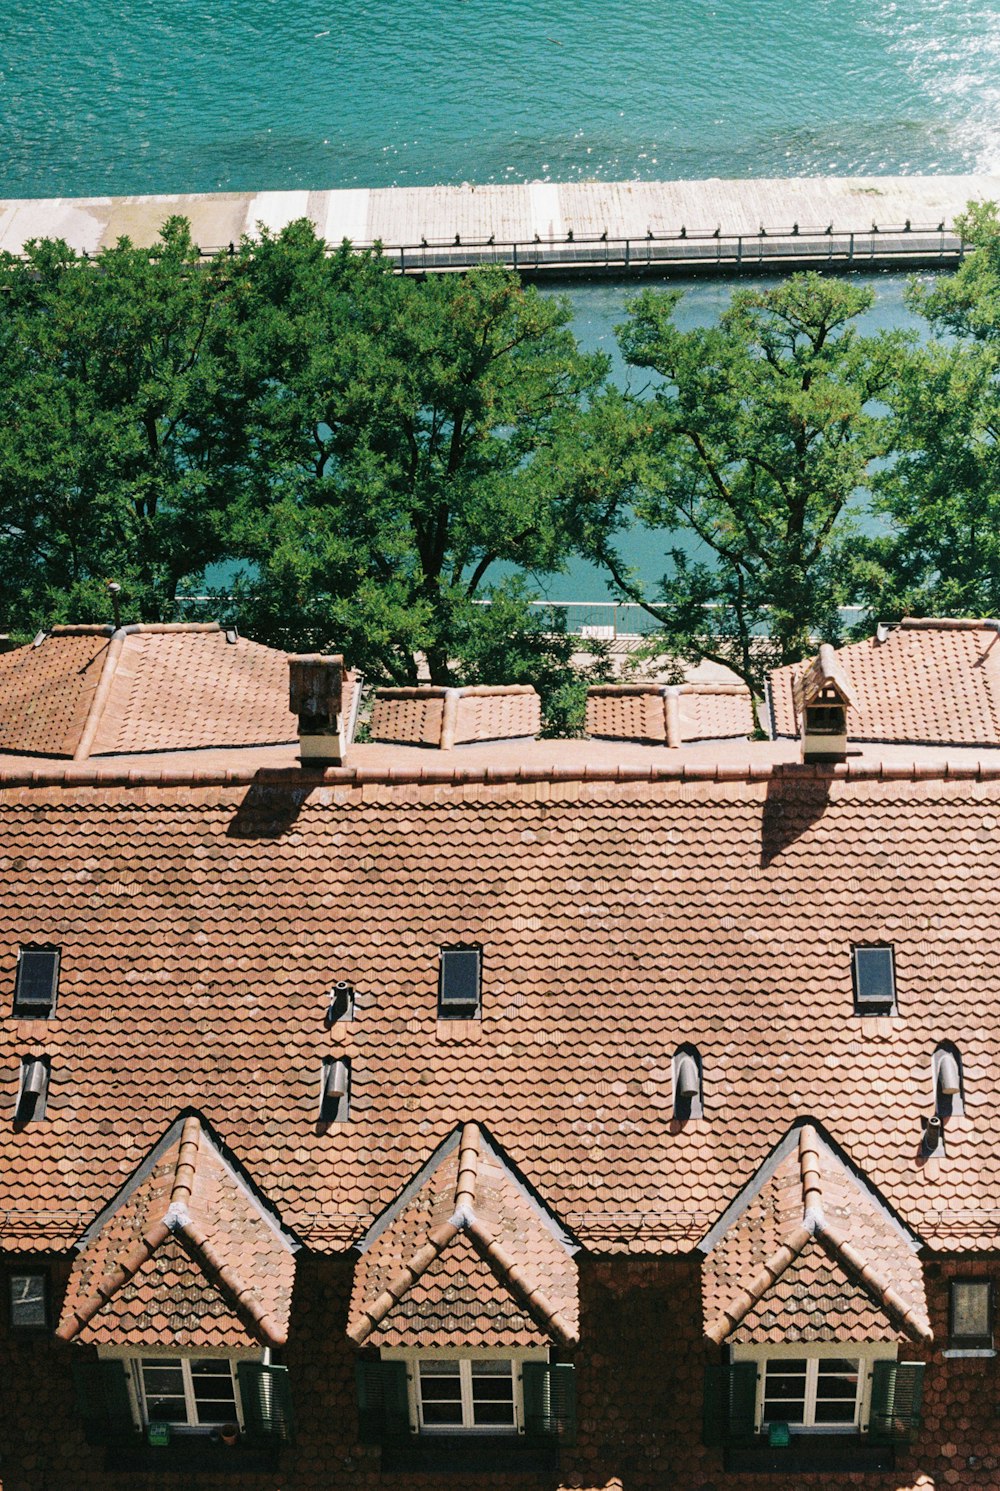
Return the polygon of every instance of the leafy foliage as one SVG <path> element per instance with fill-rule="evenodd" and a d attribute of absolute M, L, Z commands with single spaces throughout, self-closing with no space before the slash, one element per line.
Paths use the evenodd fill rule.
<path fill-rule="evenodd" d="M 852 323 L 873 303 L 871 291 L 809 273 L 792 277 L 774 289 L 738 291 L 716 327 L 683 331 L 673 321 L 679 295 L 648 290 L 634 301 L 619 339 L 628 362 L 655 374 L 653 399 L 641 407 L 611 396 L 589 416 L 597 448 L 612 446 L 604 465 L 620 472 L 620 481 L 589 536 L 593 551 L 610 567 L 622 594 L 640 602 L 663 623 L 663 646 L 690 659 L 710 657 L 732 668 L 758 694 L 770 667 L 805 657 L 816 633 L 835 641 L 839 626 L 837 606 L 845 598 L 843 569 L 836 546 L 847 537 L 846 504 L 891 443 L 887 419 L 872 406 L 888 389 L 905 340 L 899 333 L 860 337 Z M 698 538 L 703 558 L 693 558 L 678 545 L 667 551 L 671 566 L 654 597 L 646 596 L 613 547 L 615 531 L 636 520 L 651 529 L 687 529 Z"/>

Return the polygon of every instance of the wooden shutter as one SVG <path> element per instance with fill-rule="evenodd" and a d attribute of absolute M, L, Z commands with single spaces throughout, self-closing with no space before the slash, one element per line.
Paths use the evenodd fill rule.
<path fill-rule="evenodd" d="M 74 1357 L 72 1367 L 77 1406 L 83 1425 L 86 1443 L 97 1446 L 118 1445 L 129 1442 L 137 1436 L 138 1431 L 133 1414 L 125 1363 L 119 1360 Z"/>
<path fill-rule="evenodd" d="M 906 1442 L 912 1439 L 920 1427 L 924 1363 L 903 1363 L 882 1359 L 874 1362 L 873 1367 L 869 1432 L 872 1439 L 893 1443 Z"/>
<path fill-rule="evenodd" d="M 755 1436 L 758 1365 L 752 1361 L 743 1361 L 730 1364 L 708 1363 L 705 1368 L 703 1412 L 703 1442 L 709 1446 L 720 1447 L 732 1443 L 749 1441 Z"/>
<path fill-rule="evenodd" d="M 239 1361 L 237 1371 L 245 1431 L 250 1442 L 260 1445 L 279 1446 L 291 1443 L 293 1436 L 292 1412 L 287 1368 L 253 1361 Z"/>
<path fill-rule="evenodd" d="M 408 1435 L 410 1429 L 407 1367 L 405 1362 L 394 1360 L 385 1361 L 358 1358 L 355 1364 L 361 1442 L 379 1444 Z"/>
<path fill-rule="evenodd" d="M 521 1368 L 525 1432 L 526 1436 L 538 1439 L 556 1439 L 561 1445 L 570 1446 L 576 1443 L 577 1418 L 576 1413 L 575 1370 L 572 1364 L 552 1364 L 542 1361 L 525 1361 Z"/>

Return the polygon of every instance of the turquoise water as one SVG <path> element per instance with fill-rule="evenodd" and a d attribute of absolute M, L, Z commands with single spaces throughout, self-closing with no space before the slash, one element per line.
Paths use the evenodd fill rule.
<path fill-rule="evenodd" d="M 991 169 L 1000 158 L 1000 6 L 971 0 L 625 0 L 338 0 L 17 0 L 7 0 L 0 14 L 0 197 L 551 179 L 688 177 Z"/>

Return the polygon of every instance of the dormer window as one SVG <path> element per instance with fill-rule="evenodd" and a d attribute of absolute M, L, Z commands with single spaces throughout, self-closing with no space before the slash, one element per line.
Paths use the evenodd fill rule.
<path fill-rule="evenodd" d="M 887 945 L 863 946 L 854 946 L 853 954 L 854 989 L 856 1013 L 863 1015 L 877 1015 L 894 1014 L 896 1010 L 896 997 L 893 947 Z"/>
<path fill-rule="evenodd" d="M 16 974 L 13 1015 L 26 1018 L 41 1019 L 50 1017 L 55 1012 L 60 962 L 60 951 L 54 948 L 20 947 Z"/>
<path fill-rule="evenodd" d="M 474 1019 L 479 1017 L 481 1010 L 481 951 L 477 948 L 443 948 L 440 955 L 439 996 L 438 1018 Z"/>

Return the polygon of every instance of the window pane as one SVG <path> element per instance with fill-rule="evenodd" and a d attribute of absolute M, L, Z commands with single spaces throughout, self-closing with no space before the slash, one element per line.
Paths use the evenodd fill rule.
<path fill-rule="evenodd" d="M 461 1391 L 460 1366 L 458 1361 L 422 1362 L 420 1368 L 421 1417 L 424 1424 L 430 1427 L 443 1426 L 463 1426 Z"/>
<path fill-rule="evenodd" d="M 893 1004 L 895 993 L 892 949 L 887 947 L 868 947 L 855 949 L 855 959 L 858 1001 Z"/>
<path fill-rule="evenodd" d="M 230 1363 L 224 1359 L 197 1359 L 190 1362 L 192 1384 L 200 1425 L 236 1421 L 236 1407 Z"/>
<path fill-rule="evenodd" d="M 800 1424 L 804 1422 L 806 1382 L 806 1359 L 789 1359 L 784 1361 L 768 1361 L 766 1368 L 763 1420 Z"/>
<path fill-rule="evenodd" d="M 148 1419 L 182 1424 L 187 1422 L 187 1412 L 184 1394 L 182 1369 L 180 1360 L 166 1359 L 143 1359 L 140 1364 Z"/>
<path fill-rule="evenodd" d="M 990 1334 L 990 1282 L 977 1283 L 953 1283 L 952 1288 L 952 1333 L 955 1338 L 976 1339 L 987 1339 Z"/>
<path fill-rule="evenodd" d="M 858 1360 L 840 1359 L 821 1359 L 818 1365 L 815 1416 L 816 1424 L 836 1424 L 853 1423 L 855 1419 L 859 1381 Z"/>
<path fill-rule="evenodd" d="M 32 1327 L 44 1327 L 46 1323 L 46 1277 L 42 1274 L 17 1274 L 10 1278 L 11 1304 L 10 1317 L 12 1326 L 23 1328 Z"/>
<path fill-rule="evenodd" d="M 512 1366 L 508 1360 L 472 1362 L 471 1366 L 473 1411 L 473 1420 L 475 1425 L 483 1425 L 512 1427 L 514 1423 L 514 1400 Z"/>

